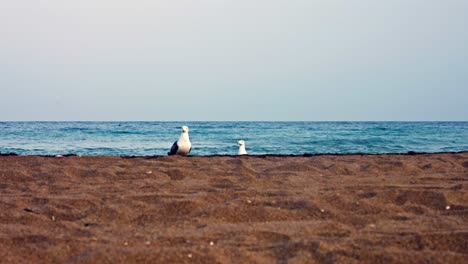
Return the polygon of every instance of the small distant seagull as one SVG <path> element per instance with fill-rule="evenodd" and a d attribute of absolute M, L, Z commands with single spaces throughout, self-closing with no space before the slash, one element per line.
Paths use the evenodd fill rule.
<path fill-rule="evenodd" d="M 192 148 L 191 142 L 190 141 L 188 131 L 189 133 L 189 128 L 186 126 L 182 126 L 182 132 L 178 141 L 174 142 L 173 146 L 171 148 L 170 152 L 168 152 L 168 155 L 180 155 L 185 156 L 189 154 Z"/>
<path fill-rule="evenodd" d="M 239 150 L 238 155 L 246 155 L 247 153 L 245 147 L 245 142 L 244 140 L 240 140 L 236 143 L 239 145 Z"/>

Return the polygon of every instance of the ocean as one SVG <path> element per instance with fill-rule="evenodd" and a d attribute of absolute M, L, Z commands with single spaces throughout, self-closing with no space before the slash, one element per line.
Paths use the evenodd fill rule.
<path fill-rule="evenodd" d="M 193 147 L 191 154 L 195 156 L 212 155 L 236 155 L 238 150 L 237 140 L 246 140 L 246 147 L 249 154 L 291 154 L 295 155 L 306 154 L 337 153 L 343 154 L 352 153 L 406 153 L 410 151 L 419 152 L 449 152 L 468 151 L 468 122 L 194 122 L 0 122 L 0 154 L 13 153 L 21 155 L 56 155 L 60 154 L 129 156 L 133 155 L 142 156 L 165 155 L 180 135 L 180 126 L 185 125 L 190 126 L 190 137 Z"/>

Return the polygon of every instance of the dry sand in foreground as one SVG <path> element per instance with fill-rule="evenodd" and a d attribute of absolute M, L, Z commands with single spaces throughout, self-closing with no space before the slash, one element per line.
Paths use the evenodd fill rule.
<path fill-rule="evenodd" d="M 324 263 L 347 262 L 388 263 L 468 263 L 468 153 L 449 154 L 393 155 L 330 155 L 303 157 L 248 156 L 244 157 L 188 157 L 129 158 L 113 157 L 68 157 L 64 158 L 0 156 L 0 263 L 284 263 Z"/>

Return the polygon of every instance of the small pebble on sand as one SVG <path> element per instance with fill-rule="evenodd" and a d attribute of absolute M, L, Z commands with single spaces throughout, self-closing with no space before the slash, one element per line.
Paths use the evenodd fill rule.
<path fill-rule="evenodd" d="M 186 256 L 188 256 L 188 258 L 192 258 L 192 254 L 190 253 Z"/>
<path fill-rule="evenodd" d="M 251 200 L 247 200 L 247 203 L 251 204 L 253 202 Z"/>
<path fill-rule="evenodd" d="M 146 241 L 145 244 L 146 245 L 150 245 L 152 243 L 150 241 Z"/>
<path fill-rule="evenodd" d="M 128 246 L 128 242 L 124 242 L 124 245 L 127 246 Z"/>
<path fill-rule="evenodd" d="M 326 211 L 323 209 L 319 210 L 323 213 Z"/>
<path fill-rule="evenodd" d="M 145 173 L 147 174 L 152 174 L 152 171 L 150 170 Z"/>
<path fill-rule="evenodd" d="M 446 207 L 446 210 L 450 210 L 450 206 L 448 204 Z"/>
<path fill-rule="evenodd" d="M 215 245 L 214 244 L 213 240 L 212 242 L 211 240 L 209 244 L 211 245 L 209 246 L 211 246 Z"/>

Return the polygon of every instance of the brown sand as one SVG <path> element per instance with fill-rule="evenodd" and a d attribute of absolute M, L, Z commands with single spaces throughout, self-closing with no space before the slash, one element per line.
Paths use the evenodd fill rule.
<path fill-rule="evenodd" d="M 468 153 L 451 154 L 397 155 L 329 155 L 306 157 L 168 157 L 150 158 L 82 157 L 51 158 L 34 156 L 22 157 L 0 157 L 0 262 L 7 263 L 243 263 L 314 263 L 355 262 L 378 263 L 468 263 Z"/>

